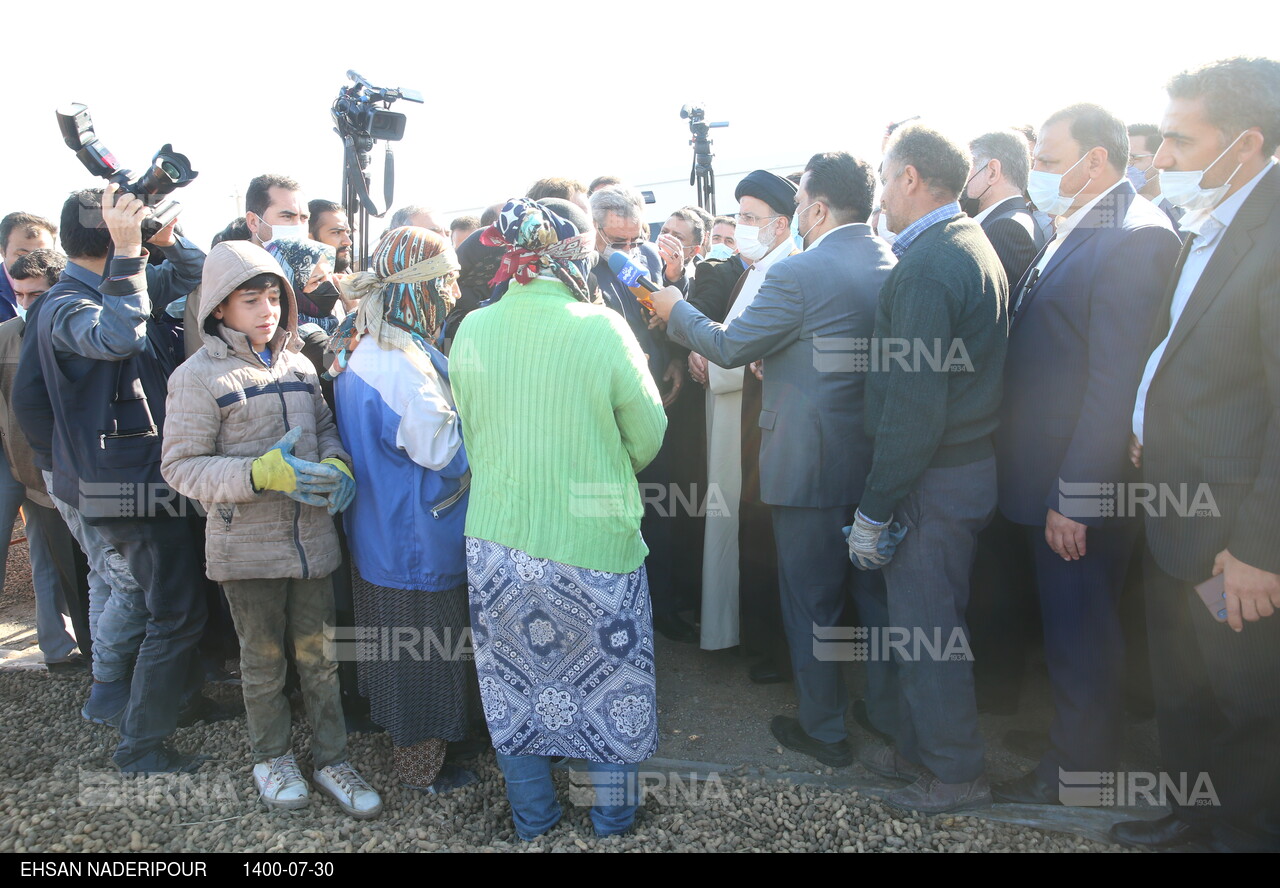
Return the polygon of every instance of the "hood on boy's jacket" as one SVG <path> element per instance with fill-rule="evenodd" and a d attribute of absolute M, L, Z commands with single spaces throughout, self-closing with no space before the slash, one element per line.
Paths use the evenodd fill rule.
<path fill-rule="evenodd" d="M 296 300 L 292 285 L 276 260 L 262 247 L 247 241 L 225 241 L 213 247 L 204 263 L 197 319 L 202 341 L 214 354 L 225 354 L 227 345 L 222 339 L 203 330 L 205 321 L 222 302 L 243 283 L 263 273 L 271 273 L 282 283 L 280 324 L 269 345 L 273 352 L 285 347 L 296 347 L 298 343 Z"/>

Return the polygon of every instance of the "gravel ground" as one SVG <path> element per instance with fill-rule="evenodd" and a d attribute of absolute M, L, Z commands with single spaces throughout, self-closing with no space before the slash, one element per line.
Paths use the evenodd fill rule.
<path fill-rule="evenodd" d="M 444 796 L 425 795 L 393 784 L 389 742 L 384 735 L 351 735 L 350 759 L 384 796 L 385 811 L 377 821 L 350 820 L 329 798 L 315 794 L 310 807 L 298 812 L 267 812 L 255 796 L 244 719 L 178 730 L 174 745 L 213 756 L 196 775 L 126 778 L 116 772 L 109 759 L 118 739 L 115 730 L 89 725 L 77 715 L 90 686 L 87 679 L 61 678 L 42 671 L 0 671 L 0 793 L 7 811 L 0 823 L 0 852 L 123 851 L 261 852 L 440 851 L 1017 851 L 1092 852 L 1124 850 L 1077 834 L 1104 836 L 1111 812 L 1075 809 L 1079 817 L 1064 816 L 1067 810 L 996 806 L 983 816 L 900 816 L 883 807 L 876 796 L 887 787 L 858 766 L 834 771 L 777 745 L 766 729 L 769 716 L 795 710 L 791 685 L 755 686 L 745 681 L 745 661 L 730 652 L 707 652 L 658 638 L 661 756 L 645 764 L 646 801 L 631 835 L 597 839 L 585 808 L 571 803 L 583 790 L 566 771 L 555 774 L 565 818 L 548 836 L 527 844 L 515 837 L 500 775 L 491 751 L 466 763 L 479 777 L 478 783 Z M 34 603 L 25 543 L 10 547 L 7 578 L 0 596 L 0 647 L 34 647 Z M 1043 728 L 1048 714 L 1041 704 L 1017 719 L 983 717 L 992 778 L 1014 777 L 1032 763 L 1000 747 L 999 737 L 1008 726 Z M 1154 738 L 1148 722 L 1130 732 L 1127 757 L 1145 764 L 1154 754 Z M 239 707 L 238 688 L 208 686 L 208 694 Z M 296 727 L 296 746 L 305 769 L 309 731 Z M 1048 832 L 1025 824 L 1052 825 L 1055 815 L 1064 832 Z M 861 729 L 850 722 L 853 743 L 870 742 Z M 862 684 L 859 671 L 849 672 L 851 688 Z"/>
<path fill-rule="evenodd" d="M 244 719 L 179 730 L 174 745 L 214 756 L 196 775 L 125 779 L 109 764 L 116 737 L 114 730 L 87 725 L 77 714 L 89 682 L 29 672 L 0 674 L 0 791 L 9 814 L 0 826 L 0 852 L 122 851 L 219 852 L 481 851 L 1025 851 L 1092 852 L 1122 850 L 1087 839 L 964 816 L 928 817 L 894 815 L 865 791 L 717 774 L 706 783 L 651 790 L 632 835 L 600 839 L 593 836 L 586 808 L 569 804 L 571 774 L 556 774 L 566 818 L 551 833 L 530 844 L 519 842 L 513 832 L 500 776 L 491 752 L 468 763 L 479 774 L 479 782 L 444 796 L 424 795 L 392 784 L 390 747 L 386 735 L 353 735 L 350 759 L 384 795 L 385 813 L 376 821 L 358 822 L 346 817 L 327 797 L 313 796 L 311 807 L 297 812 L 266 812 L 252 788 Z M 211 693 L 228 703 L 237 700 L 236 688 L 216 688 Z M 304 727 L 294 735 L 304 762 L 309 741 Z"/>

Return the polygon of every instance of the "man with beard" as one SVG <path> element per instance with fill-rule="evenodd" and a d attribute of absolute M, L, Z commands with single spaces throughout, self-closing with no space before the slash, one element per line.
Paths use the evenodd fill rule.
<path fill-rule="evenodd" d="M 312 240 L 331 246 L 336 252 L 334 271 L 339 274 L 352 270 L 353 229 L 347 222 L 345 207 L 337 203 L 321 199 L 314 199 L 309 202 L 308 207 L 310 213 L 309 232 Z"/>

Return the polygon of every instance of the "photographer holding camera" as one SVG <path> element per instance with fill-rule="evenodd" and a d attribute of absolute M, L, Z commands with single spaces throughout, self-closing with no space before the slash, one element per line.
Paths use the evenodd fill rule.
<path fill-rule="evenodd" d="M 177 364 L 171 338 L 148 294 L 147 254 L 141 228 L 149 210 L 142 200 L 111 182 L 104 188 L 76 192 L 64 203 L 60 236 L 69 261 L 64 274 L 33 311 L 19 364 L 18 379 L 29 384 L 15 390 L 15 410 L 32 443 L 46 441 L 52 472 L 51 495 L 76 505 L 84 522 L 125 559 L 140 588 L 146 621 L 120 726 L 121 741 L 113 758 L 122 771 L 155 773 L 194 770 L 202 759 L 179 754 L 164 744 L 176 725 L 181 704 L 198 691 L 200 675 L 194 653 L 207 617 L 199 539 L 179 497 L 164 483 L 159 470 L 168 376 Z"/>

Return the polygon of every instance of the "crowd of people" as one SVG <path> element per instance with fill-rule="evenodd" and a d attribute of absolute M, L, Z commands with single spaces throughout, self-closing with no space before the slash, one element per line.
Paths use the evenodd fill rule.
<path fill-rule="evenodd" d="M 169 743 L 177 726 L 238 716 L 202 692 L 237 657 L 256 793 L 271 809 L 307 806 L 314 785 L 356 819 L 378 816 L 383 799 L 346 757 L 348 730 L 385 730 L 401 784 L 435 794 L 471 783 L 464 756 L 491 744 L 504 776 L 517 835 L 532 840 L 561 818 L 550 771 L 556 758 L 584 759 L 599 793 L 590 818 L 601 836 L 626 832 L 636 815 L 636 769 L 659 745 L 655 632 L 674 642 L 748 653 L 751 682 L 794 682 L 798 713 L 771 720 L 776 742 L 836 769 L 854 763 L 847 716 L 881 739 L 856 751 L 862 766 L 900 784 L 884 800 L 896 808 L 937 814 L 1001 802 L 1061 804 L 1064 773 L 1117 771 L 1126 712 L 1154 708 L 1165 772 L 1210 779 L 1215 803 L 1114 827 L 1116 841 L 1153 848 L 1198 841 L 1220 850 L 1280 849 L 1280 347 L 1280 62 L 1232 58 L 1172 78 L 1161 124 L 1126 124 L 1098 104 L 1072 104 L 1032 126 L 984 133 L 965 144 L 921 123 L 890 127 L 877 164 L 837 151 L 814 154 L 802 171 L 753 170 L 736 185 L 734 216 L 681 206 L 651 235 L 641 194 L 616 177 L 546 179 L 474 217 L 448 218 L 424 205 L 399 208 L 368 257 L 356 255 L 346 209 L 277 174 L 252 179 L 245 210 L 203 250 L 114 184 L 72 193 L 58 223 L 17 211 L 0 222 L 0 382 L 4 509 L 25 516 L 37 602 L 37 637 L 51 672 L 93 672 L 83 718 L 119 729 L 114 761 L 123 773 L 191 772 L 205 759 Z M 1028 648 L 1041 638 L 1055 715 L 1037 766 L 1016 780 L 988 783 L 978 713 L 1016 711 Z M 299 763 L 290 698 L 298 696 L 310 727 L 310 782 Z M 847 659 L 865 659 L 865 693 L 852 703 L 842 672 Z M 841 639 L 860 639 L 869 656 L 839 654 Z"/>

